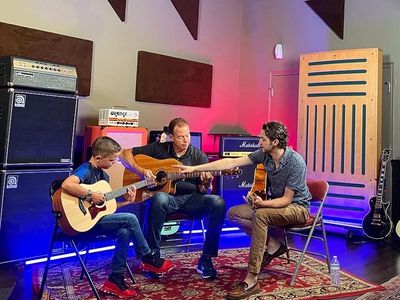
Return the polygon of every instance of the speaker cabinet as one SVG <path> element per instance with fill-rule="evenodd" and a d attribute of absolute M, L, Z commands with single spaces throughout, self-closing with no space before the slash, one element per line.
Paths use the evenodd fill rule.
<path fill-rule="evenodd" d="M 228 209 L 233 206 L 239 205 L 245 203 L 242 196 L 246 196 L 250 190 L 252 186 L 254 178 L 254 172 L 257 165 L 250 165 L 243 167 L 241 167 L 242 173 L 240 176 L 226 177 L 220 177 L 220 196 L 225 200 L 227 208 Z"/>
<path fill-rule="evenodd" d="M 250 153 L 260 148 L 259 143 L 259 138 L 255 136 L 221 136 L 220 143 L 220 157 L 235 157 L 246 156 Z"/>
<path fill-rule="evenodd" d="M 233 178 L 227 177 L 220 177 L 220 195 L 225 201 L 228 209 L 233 206 L 239 205 L 245 203 L 242 196 L 246 196 L 252 187 L 256 165 L 249 165 L 242 168 L 242 175 Z M 246 156 L 250 153 L 260 148 L 259 147 L 259 138 L 255 136 L 221 136 L 220 143 L 220 156 L 225 157 L 237 157 Z M 228 226 L 231 225 L 228 221 L 224 226 Z"/>
<path fill-rule="evenodd" d="M 63 179 L 70 175 L 71 168 L 62 169 L 20 170 L 0 170 L 0 264 L 12 261 L 24 260 L 40 256 L 45 256 L 48 252 L 51 236 L 55 221 L 48 192 L 51 181 L 58 179 Z"/>
<path fill-rule="evenodd" d="M 73 138 L 75 129 L 75 125 L 77 106 L 77 96 L 71 95 L 13 89 L 0 89 L 0 162 L 4 168 L 13 167 L 34 167 L 71 166 L 73 161 L 72 157 L 73 153 Z"/>

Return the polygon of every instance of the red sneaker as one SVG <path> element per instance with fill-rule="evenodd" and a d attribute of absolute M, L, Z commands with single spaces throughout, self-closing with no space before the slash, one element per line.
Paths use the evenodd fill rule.
<path fill-rule="evenodd" d="M 134 290 L 128 288 L 123 290 L 121 289 L 114 283 L 109 280 L 107 280 L 103 285 L 101 289 L 101 291 L 105 293 L 114 295 L 120 298 L 129 298 L 133 297 L 137 295 L 137 292 Z"/>
<path fill-rule="evenodd" d="M 158 269 L 157 267 L 153 265 L 148 263 L 142 262 L 140 266 L 140 269 L 145 272 L 149 272 L 157 274 L 162 274 L 167 272 L 174 268 L 176 266 L 170 261 L 165 259 L 161 266 Z"/>

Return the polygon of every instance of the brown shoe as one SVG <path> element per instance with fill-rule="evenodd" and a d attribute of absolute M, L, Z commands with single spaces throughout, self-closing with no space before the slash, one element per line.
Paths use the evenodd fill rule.
<path fill-rule="evenodd" d="M 226 297 L 226 299 L 231 300 L 245 299 L 250 296 L 258 293 L 261 292 L 260 286 L 259 286 L 258 282 L 253 285 L 249 287 L 247 283 L 245 282 L 236 282 L 231 288 Z"/>
<path fill-rule="evenodd" d="M 273 259 L 278 257 L 287 252 L 288 251 L 287 247 L 283 244 L 281 243 L 278 249 L 273 254 L 269 254 L 266 250 L 264 253 L 261 265 L 261 268 L 263 268 L 270 264 Z"/>

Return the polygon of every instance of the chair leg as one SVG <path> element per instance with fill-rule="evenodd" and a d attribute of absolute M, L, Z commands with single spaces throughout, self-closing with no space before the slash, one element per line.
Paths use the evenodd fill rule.
<path fill-rule="evenodd" d="M 204 223 L 203 219 L 200 219 L 201 226 L 202 230 L 203 240 L 203 244 L 204 244 L 206 239 L 206 235 L 205 230 Z"/>
<path fill-rule="evenodd" d="M 132 272 L 130 267 L 129 266 L 128 262 L 126 262 L 126 268 L 133 283 L 134 285 L 136 282 L 134 278 L 134 276 Z"/>
<path fill-rule="evenodd" d="M 285 229 L 283 229 L 284 241 L 286 247 L 288 250 L 288 240 L 287 233 Z M 286 257 L 289 259 L 290 259 L 289 249 L 288 251 L 287 249 L 286 253 Z M 288 261 L 289 264 L 289 260 Z"/>
<path fill-rule="evenodd" d="M 328 268 L 329 275 L 331 272 L 330 257 L 327 243 L 327 239 L 326 235 L 325 226 L 323 221 L 321 218 L 321 227 L 323 239 L 324 249 L 325 247 L 326 260 Z"/>
<path fill-rule="evenodd" d="M 291 287 L 294 283 L 297 276 L 302 262 L 304 258 L 306 252 L 308 248 L 312 236 L 315 229 L 315 225 L 317 225 L 314 223 L 308 235 L 306 243 L 299 259 L 296 265 L 296 268 L 290 284 Z"/>
<path fill-rule="evenodd" d="M 88 255 L 89 253 L 90 245 L 88 245 L 84 248 L 86 249 L 86 253 L 84 257 L 84 263 L 86 266 L 87 262 Z M 84 272 L 83 268 L 81 269 L 80 280 L 84 279 L 83 278 Z"/>
<path fill-rule="evenodd" d="M 38 297 L 39 300 L 41 299 L 43 295 L 44 289 L 47 279 L 48 272 L 50 263 L 50 260 L 52 253 L 54 242 L 54 237 L 57 231 L 57 226 L 56 224 L 53 230 L 52 238 L 50 244 L 49 250 L 44 270 L 40 288 L 39 292 Z"/>
<path fill-rule="evenodd" d="M 96 297 L 96 299 L 100 300 L 101 299 L 96 288 L 88 271 L 83 260 L 82 259 L 79 253 L 79 251 L 74 241 L 75 240 L 70 240 L 70 243 L 74 249 L 80 263 L 88 281 Z"/>
<path fill-rule="evenodd" d="M 190 248 L 191 240 L 192 233 L 194 225 L 194 218 L 191 222 L 191 228 L 190 226 L 189 236 L 187 240 L 187 245 L 186 252 L 189 252 Z"/>

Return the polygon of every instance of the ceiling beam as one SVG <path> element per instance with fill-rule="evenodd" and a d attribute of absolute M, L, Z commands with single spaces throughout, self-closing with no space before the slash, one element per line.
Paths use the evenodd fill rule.
<path fill-rule="evenodd" d="M 344 14 L 345 0 L 308 0 L 304 2 L 306 2 L 314 11 L 336 34 L 339 38 L 343 40 L 344 34 Z"/>

